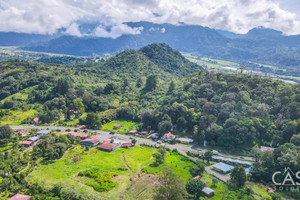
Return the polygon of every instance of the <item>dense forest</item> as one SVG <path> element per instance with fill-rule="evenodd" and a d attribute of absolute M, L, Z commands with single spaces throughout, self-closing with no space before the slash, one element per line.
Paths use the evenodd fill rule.
<path fill-rule="evenodd" d="M 75 117 L 80 119 L 79 123 L 86 125 L 88 128 L 99 129 L 102 124 L 117 119 L 142 122 L 142 128 L 149 130 L 155 130 L 162 134 L 167 131 L 173 131 L 176 135 L 193 137 L 201 146 L 205 139 L 210 146 L 223 147 L 231 151 L 244 150 L 249 150 L 256 145 L 263 145 L 276 147 L 290 141 L 293 135 L 297 135 L 300 130 L 299 120 L 300 116 L 300 87 L 289 85 L 279 81 L 241 74 L 229 74 L 204 71 L 202 67 L 188 61 L 178 52 L 163 44 L 152 44 L 137 51 L 133 50 L 127 50 L 107 60 L 102 60 L 96 64 L 86 63 L 69 66 L 52 65 L 41 63 L 36 64 L 17 60 L 2 62 L 0 68 L 1 74 L 0 89 L 1 108 L 0 117 L 9 116 L 13 110 L 37 110 L 36 115 L 42 123 L 57 123 L 62 125 L 71 120 L 72 110 L 80 113 Z M 15 98 L 14 94 L 26 94 L 27 98 Z M 24 123 L 31 119 L 25 119 Z"/>

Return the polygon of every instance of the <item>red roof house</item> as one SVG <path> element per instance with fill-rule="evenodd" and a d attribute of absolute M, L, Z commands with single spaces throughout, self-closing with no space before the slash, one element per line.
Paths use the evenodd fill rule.
<path fill-rule="evenodd" d="M 133 146 L 133 144 L 129 142 L 127 143 L 123 143 L 122 146 L 124 148 L 129 148 Z"/>
<path fill-rule="evenodd" d="M 275 149 L 275 148 L 263 146 L 261 146 L 260 149 L 262 152 L 270 151 L 274 151 Z"/>
<path fill-rule="evenodd" d="M 130 130 L 129 133 L 134 135 L 138 133 L 138 131 L 136 130 Z"/>
<path fill-rule="evenodd" d="M 114 126 L 113 129 L 119 129 L 123 126 L 119 124 L 118 124 Z"/>
<path fill-rule="evenodd" d="M 112 143 L 104 143 L 100 145 L 99 144 L 98 149 L 105 151 L 111 151 L 115 150 L 118 146 L 118 144 Z"/>
<path fill-rule="evenodd" d="M 33 141 L 26 140 L 20 143 L 21 144 L 26 147 L 32 146 L 31 145 L 35 142 Z"/>
<path fill-rule="evenodd" d="M 90 138 L 82 140 L 80 144 L 82 145 L 91 146 L 95 146 L 100 143 L 99 139 L 95 138 Z"/>
<path fill-rule="evenodd" d="M 201 176 L 198 175 L 193 178 L 194 179 L 201 179 Z"/>
<path fill-rule="evenodd" d="M 142 131 L 140 132 L 139 133 L 139 134 L 144 136 L 149 134 L 148 133 L 147 131 Z"/>
<path fill-rule="evenodd" d="M 73 135 L 75 137 L 80 137 L 81 139 L 85 139 L 89 137 L 90 136 L 86 133 L 78 132 L 64 132 L 61 134 L 66 135 Z"/>
<path fill-rule="evenodd" d="M 105 143 L 111 143 L 112 141 L 112 139 L 107 139 L 103 141 L 103 145 Z"/>
<path fill-rule="evenodd" d="M 167 140 L 175 139 L 176 136 L 174 135 L 170 132 L 169 133 L 165 133 L 164 135 L 164 139 L 169 139 Z"/>
<path fill-rule="evenodd" d="M 8 200 L 29 200 L 31 197 L 32 196 L 20 194 L 17 194 L 15 195 Z"/>
<path fill-rule="evenodd" d="M 38 123 L 39 122 L 39 118 L 35 117 L 32 121 L 35 123 Z"/>

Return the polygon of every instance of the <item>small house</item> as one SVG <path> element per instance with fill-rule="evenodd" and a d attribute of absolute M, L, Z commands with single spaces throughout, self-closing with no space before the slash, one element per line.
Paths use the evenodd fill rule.
<path fill-rule="evenodd" d="M 194 179 L 201 179 L 201 176 L 198 175 L 193 178 Z"/>
<path fill-rule="evenodd" d="M 40 138 L 36 136 L 34 136 L 29 138 L 28 137 L 27 141 L 31 141 L 35 142 Z"/>
<path fill-rule="evenodd" d="M 144 136 L 148 135 L 148 132 L 146 131 L 142 131 L 138 133 L 140 134 L 138 135 Z"/>
<path fill-rule="evenodd" d="M 135 135 L 139 132 L 136 130 L 131 130 L 128 132 L 132 135 Z"/>
<path fill-rule="evenodd" d="M 214 190 L 210 189 L 212 188 L 204 187 L 206 188 L 203 188 L 201 192 L 206 196 L 209 197 L 213 196 L 215 194 Z"/>
<path fill-rule="evenodd" d="M 16 133 L 22 138 L 27 137 L 27 134 L 25 134 L 25 130 L 20 130 Z"/>
<path fill-rule="evenodd" d="M 128 143 L 124 143 L 122 144 L 122 148 L 129 148 L 133 146 L 133 144 L 129 142 Z"/>
<path fill-rule="evenodd" d="M 275 150 L 275 148 L 263 146 L 261 146 L 260 149 L 261 152 L 271 151 L 271 152 Z"/>
<path fill-rule="evenodd" d="M 99 144 L 100 140 L 99 142 L 99 139 L 95 138 L 90 138 L 82 140 L 80 144 L 83 145 L 88 146 L 92 146 L 93 147 Z"/>
<path fill-rule="evenodd" d="M 30 141 L 27 140 L 23 141 L 19 144 L 21 144 L 25 147 L 27 147 L 31 146 L 34 142 L 35 141 Z"/>
<path fill-rule="evenodd" d="M 78 132 L 64 132 L 61 134 L 66 135 L 71 135 L 75 137 L 79 137 L 83 140 L 88 138 L 90 136 L 86 133 Z"/>
<path fill-rule="evenodd" d="M 177 138 L 176 141 L 183 144 L 190 144 L 194 142 L 194 140 L 189 138 Z"/>
<path fill-rule="evenodd" d="M 226 164 L 222 162 L 220 162 L 218 163 L 214 165 L 213 164 L 213 169 L 218 172 L 223 174 L 227 174 L 228 173 L 232 170 L 233 170 L 234 167 L 230 165 Z"/>
<path fill-rule="evenodd" d="M 93 135 L 88 138 L 90 139 L 96 139 L 100 140 L 100 135 Z"/>
<path fill-rule="evenodd" d="M 163 139 L 166 141 L 170 141 L 174 139 L 175 139 L 176 136 L 174 135 L 170 132 L 169 133 L 165 133 L 163 136 Z"/>
<path fill-rule="evenodd" d="M 149 136 L 153 139 L 158 139 L 159 138 L 159 134 L 158 133 L 154 133 Z"/>
<path fill-rule="evenodd" d="M 101 150 L 110 152 L 115 150 L 116 148 L 117 150 L 118 144 L 112 143 L 104 143 L 98 146 L 96 147 Z"/>
<path fill-rule="evenodd" d="M 15 195 L 9 199 L 7 200 L 27 200 L 31 199 L 31 196 L 27 195 L 19 194 L 17 194 Z"/>
<path fill-rule="evenodd" d="M 32 124 L 38 124 L 39 122 L 39 118 L 35 117 L 32 121 Z"/>
<path fill-rule="evenodd" d="M 114 140 L 112 139 L 107 139 L 103 141 L 103 145 L 105 143 L 110 143 Z"/>
<path fill-rule="evenodd" d="M 119 129 L 123 126 L 119 124 L 118 124 L 114 126 L 113 129 Z"/>
<path fill-rule="evenodd" d="M 36 133 L 38 135 L 45 135 L 50 133 L 52 131 L 50 130 L 41 130 Z"/>

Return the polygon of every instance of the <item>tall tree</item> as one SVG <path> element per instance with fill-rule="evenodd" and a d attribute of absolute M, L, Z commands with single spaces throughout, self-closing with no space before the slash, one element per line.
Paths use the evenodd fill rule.
<path fill-rule="evenodd" d="M 155 200 L 183 200 L 184 198 L 185 191 L 183 182 L 174 172 L 170 167 L 163 167 L 162 172 L 159 177 L 158 180 L 160 184 L 156 189 L 153 198 Z"/>
<path fill-rule="evenodd" d="M 144 88 L 145 91 L 148 92 L 156 89 L 158 81 L 158 76 L 156 75 L 151 75 L 149 76 L 148 76 L 146 80 L 146 84 Z"/>
<path fill-rule="evenodd" d="M 200 196 L 203 188 L 205 187 L 205 183 L 199 179 L 190 179 L 187 183 L 186 185 L 186 189 L 188 193 L 194 196 L 194 199 L 199 199 Z"/>
<path fill-rule="evenodd" d="M 235 186 L 239 187 L 243 187 L 245 184 L 247 177 L 246 178 L 246 173 L 244 168 L 239 166 L 236 166 L 233 170 L 231 174 L 231 181 Z"/>

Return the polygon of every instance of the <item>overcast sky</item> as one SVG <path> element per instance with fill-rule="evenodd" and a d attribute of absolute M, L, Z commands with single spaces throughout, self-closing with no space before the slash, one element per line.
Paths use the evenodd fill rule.
<path fill-rule="evenodd" d="M 139 34 L 143 29 L 143 27 L 135 28 L 130 28 L 122 22 L 137 21 L 148 21 L 158 23 L 166 23 L 177 24 L 180 22 L 187 24 L 199 25 L 226 30 L 238 33 L 245 33 L 249 30 L 258 26 L 262 26 L 279 30 L 289 35 L 294 34 L 300 34 L 300 0 L 193 0 L 0 0 L 0 31 L 11 31 L 29 33 L 52 34 L 62 30 L 71 35 L 82 36 L 78 26 L 87 23 L 96 23 L 100 25 L 90 34 L 94 36 L 115 38 L 123 34 Z"/>

